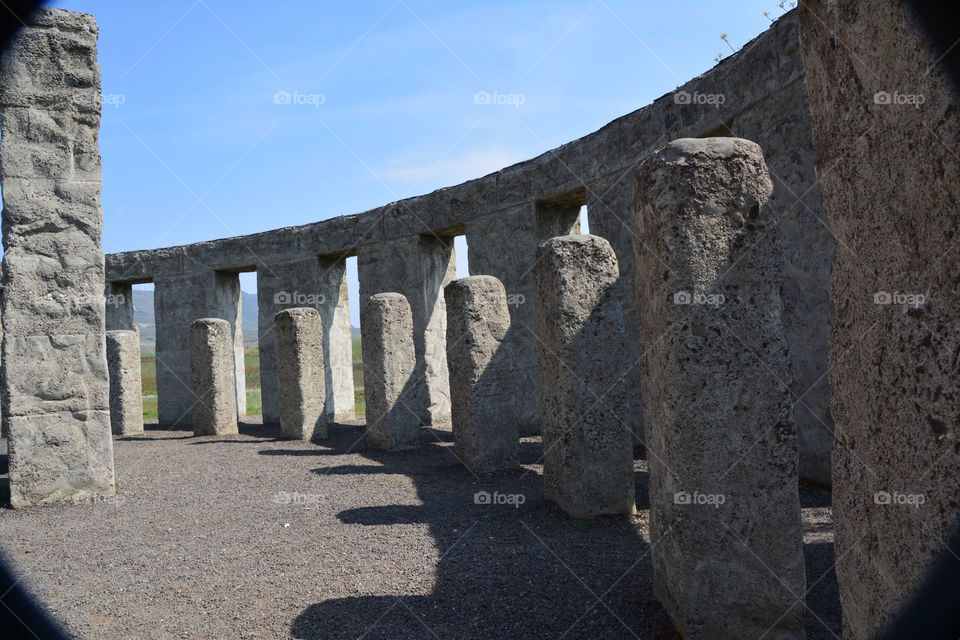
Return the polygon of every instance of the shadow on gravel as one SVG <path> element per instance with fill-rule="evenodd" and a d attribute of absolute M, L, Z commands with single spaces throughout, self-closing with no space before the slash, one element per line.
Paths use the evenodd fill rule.
<path fill-rule="evenodd" d="M 676 638 L 669 620 L 652 593 L 652 579 L 648 548 L 637 521 L 628 517 L 611 517 L 585 521 L 574 520 L 544 500 L 540 474 L 523 469 L 478 477 L 458 463 L 451 446 L 425 430 L 419 451 L 385 452 L 367 449 L 359 426 L 331 429 L 326 449 L 305 451 L 279 449 L 260 452 L 264 455 L 317 455 L 319 460 L 338 455 L 360 454 L 371 463 L 315 468 L 316 474 L 405 474 L 414 481 L 421 504 L 362 507 L 339 512 L 338 517 L 344 524 L 374 527 L 426 524 L 434 541 L 440 559 L 422 559 L 435 564 L 435 582 L 431 594 L 361 596 L 320 602 L 307 608 L 292 622 L 291 635 L 306 639 L 335 638 L 396 639 L 475 638 Z M 398 544 L 378 562 L 378 571 L 392 572 L 417 561 L 424 551 Z M 531 463 L 539 461 L 543 450 L 538 440 L 524 440 L 520 458 Z M 646 496 L 646 473 L 637 473 L 638 495 Z"/>

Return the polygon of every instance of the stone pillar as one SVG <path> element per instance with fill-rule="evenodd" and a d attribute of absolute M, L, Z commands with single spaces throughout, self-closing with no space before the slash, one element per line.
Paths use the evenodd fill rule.
<path fill-rule="evenodd" d="M 511 328 L 505 288 L 497 279 L 491 276 L 475 276 L 459 279 L 446 286 L 444 292 L 447 314 L 447 337 L 446 344 L 452 406 L 452 424 L 458 458 L 475 474 L 517 468 L 519 436 L 517 428 L 519 408 L 512 387 L 516 366 L 509 347 L 502 342 Z"/>
<path fill-rule="evenodd" d="M 326 438 L 328 429 L 325 408 L 326 397 L 324 363 L 322 322 L 316 308 L 294 308 L 279 312 L 275 318 L 277 375 L 279 385 L 280 429 L 282 438 L 305 440 Z"/>
<path fill-rule="evenodd" d="M 192 389 L 195 400 L 193 411 L 193 429 L 196 436 L 238 434 L 238 420 L 235 394 L 233 337 L 230 323 L 222 319 L 204 318 L 192 322 L 190 334 Z"/>
<path fill-rule="evenodd" d="M 188 426 L 192 424 L 192 410 L 196 399 L 191 388 L 190 332 L 192 323 L 198 319 L 212 317 L 227 320 L 231 327 L 231 364 L 234 382 L 234 403 L 238 405 L 238 415 L 245 411 L 245 394 L 239 278 L 236 273 L 225 273 L 204 269 L 182 274 L 159 276 L 154 279 L 154 298 L 156 329 L 156 362 L 159 424 L 171 426 Z"/>
<path fill-rule="evenodd" d="M 370 446 L 377 449 L 394 450 L 419 447 L 420 416 L 414 403 L 416 388 L 416 357 L 413 341 L 413 320 L 409 304 L 404 296 L 396 293 L 384 293 L 371 296 L 362 309 L 361 319 L 366 407 L 367 440 Z"/>
<path fill-rule="evenodd" d="M 143 414 L 140 339 L 138 331 L 107 331 L 106 343 L 110 388 L 110 410 L 112 434 L 122 436 L 143 434 Z"/>
<path fill-rule="evenodd" d="M 154 296 L 156 340 L 155 354 L 158 404 L 158 420 L 161 425 L 172 426 L 188 426 L 192 424 L 192 412 L 195 400 L 191 385 L 190 352 L 190 328 L 193 321 L 207 316 L 206 297 L 210 291 L 207 285 L 208 273 L 189 276 L 158 276 L 154 282 Z"/>
<path fill-rule="evenodd" d="M 522 411 L 518 427 L 522 436 L 540 434 L 539 412 L 540 376 L 537 341 L 534 334 L 535 316 L 535 278 L 534 271 L 537 247 L 539 243 L 550 238 L 578 232 L 579 201 L 519 205 L 491 216 L 472 220 L 466 224 L 466 236 L 469 247 L 469 269 L 472 274 L 492 275 L 500 280 L 506 289 L 511 316 L 511 330 L 505 338 L 515 355 L 517 364 L 514 391 Z"/>
<path fill-rule="evenodd" d="M 353 346 L 346 273 L 346 260 L 342 257 L 320 257 L 320 268 L 323 275 L 321 288 L 326 292 L 324 303 L 319 309 L 322 323 L 323 347 L 326 395 L 325 408 L 329 421 L 341 422 L 355 419 L 355 396 L 353 366 Z"/>
<path fill-rule="evenodd" d="M 257 271 L 259 315 L 259 346 L 261 358 L 261 386 L 264 423 L 277 423 L 280 419 L 274 323 L 275 314 L 284 309 L 310 307 L 317 309 L 323 322 L 327 399 L 326 407 L 332 418 L 347 419 L 353 415 L 354 407 L 352 361 L 352 346 L 345 283 L 345 260 L 341 258 L 319 258 L 312 256 L 288 261 L 258 264 Z"/>
<path fill-rule="evenodd" d="M 874 638 L 916 592 L 938 555 L 956 563 L 946 548 L 960 516 L 960 446 L 960 359 L 960 290 L 957 285 L 960 263 L 957 239 L 960 235 L 960 92 L 949 84 L 945 50 L 926 33 L 907 7 L 927 3 L 871 3 L 860 0 L 806 1 L 800 5 L 801 36 L 824 213 L 839 247 L 832 267 L 833 291 L 830 325 L 830 384 L 837 439 L 833 451 L 833 507 L 838 581 L 846 639 Z"/>
<path fill-rule="evenodd" d="M 105 351 L 104 258 L 102 251 L 101 166 L 97 138 L 100 121 L 100 78 L 97 60 L 97 24 L 91 16 L 59 10 L 40 10 L 10 44 L 0 60 L 0 178 L 3 194 L 3 374 L 3 415 L 8 427 L 9 469 L 11 504 L 15 508 L 115 495 L 115 485 L 109 407 L 109 379 Z"/>
<path fill-rule="evenodd" d="M 134 318 L 133 293 L 132 284 L 125 283 L 107 282 L 105 289 L 105 325 L 108 331 L 118 331 L 135 330 L 136 326 Z"/>
<path fill-rule="evenodd" d="M 789 356 L 781 316 L 781 254 L 773 209 L 768 202 L 773 188 L 759 145 L 735 137 L 674 140 L 642 164 L 637 184 L 637 294 L 641 333 L 647 354 L 642 370 L 650 470 L 651 540 L 655 592 L 686 639 L 738 639 L 752 637 L 802 638 L 805 584 L 800 513 L 797 484 L 798 450 L 791 410 Z"/>
<path fill-rule="evenodd" d="M 358 253 L 358 271 L 362 305 L 371 295 L 387 292 L 399 292 L 408 299 L 413 315 L 413 330 L 417 361 L 415 381 L 418 386 L 413 392 L 412 400 L 424 424 L 435 426 L 450 425 L 450 405 L 445 343 L 446 337 L 446 311 L 442 292 L 445 285 L 457 278 L 452 238 L 443 238 L 431 235 L 419 235 L 382 242 L 362 248 Z"/>
<path fill-rule="evenodd" d="M 212 300 L 213 304 L 209 311 L 209 315 L 226 320 L 230 323 L 233 345 L 233 360 L 235 387 L 235 395 L 238 416 L 245 416 L 247 412 L 245 365 L 245 348 L 242 321 L 243 312 L 242 303 L 242 291 L 240 286 L 239 273 L 215 271 L 214 276 L 214 295 Z"/>
<path fill-rule="evenodd" d="M 623 354 L 607 364 L 617 372 L 618 382 L 614 390 L 622 400 L 622 405 L 614 408 L 632 433 L 634 446 L 645 446 L 643 407 L 642 397 L 637 391 L 641 385 L 640 370 L 644 348 L 639 336 L 638 315 L 636 310 L 634 254 L 633 245 L 634 231 L 631 226 L 634 191 L 634 180 L 632 176 L 618 175 L 615 180 L 592 185 L 587 194 L 587 205 L 591 234 L 607 239 L 615 251 L 619 269 L 618 293 L 623 301 L 625 348 Z"/>
<path fill-rule="evenodd" d="M 541 379 L 540 417 L 544 450 L 544 495 L 574 517 L 587 519 L 601 514 L 635 513 L 635 485 L 633 473 L 632 434 L 617 414 L 621 395 L 609 395 L 619 382 L 617 370 L 609 365 L 623 355 L 624 347 L 622 305 L 617 288 L 619 273 L 615 254 L 607 241 L 594 235 L 559 236 L 539 246 L 535 270 L 537 289 L 536 311 Z"/>

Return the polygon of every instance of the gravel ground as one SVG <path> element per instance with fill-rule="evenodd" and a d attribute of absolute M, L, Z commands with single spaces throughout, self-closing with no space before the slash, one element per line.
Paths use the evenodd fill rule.
<path fill-rule="evenodd" d="M 75 636 L 83 638 L 366 638 L 370 639 L 501 638 L 676 638 L 668 617 L 652 595 L 645 497 L 639 515 L 582 522 L 568 518 L 543 500 L 539 440 L 524 440 L 521 451 L 522 470 L 477 479 L 454 458 L 448 432 L 424 430 L 424 446 L 417 452 L 385 453 L 365 449 L 359 425 L 332 427 L 330 440 L 318 445 L 278 441 L 275 427 L 248 424 L 239 436 L 193 438 L 189 432 L 148 427 L 147 435 L 115 442 L 119 498 L 87 506 L 42 508 L 18 512 L 0 508 L 0 549 L 30 587 Z M 810 640 L 840 636 L 829 491 L 802 486 L 808 580 L 807 629 Z M 523 504 L 474 504 L 479 491 L 522 497 Z M 636 460 L 638 495 L 646 496 L 645 461 Z"/>

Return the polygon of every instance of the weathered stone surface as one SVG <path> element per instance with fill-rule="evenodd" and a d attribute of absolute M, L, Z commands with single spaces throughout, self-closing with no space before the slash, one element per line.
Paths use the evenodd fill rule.
<path fill-rule="evenodd" d="M 410 306 L 405 297 L 397 293 L 381 293 L 370 297 L 362 309 L 361 323 L 366 409 L 367 440 L 370 447 L 388 450 L 418 448 L 421 421 L 414 395 L 418 385 L 416 379 L 416 357 L 413 342 L 413 321 Z"/>
<path fill-rule="evenodd" d="M 278 422 L 280 418 L 276 357 L 274 318 L 279 311 L 290 308 L 312 307 L 319 311 L 323 323 L 326 376 L 325 385 L 327 396 L 326 407 L 331 419 L 349 419 L 354 413 L 352 350 L 348 304 L 345 292 L 345 264 L 343 258 L 327 259 L 313 255 L 289 260 L 277 260 L 257 265 L 257 277 L 259 316 L 259 347 L 261 359 L 261 388 L 264 422 Z"/>
<path fill-rule="evenodd" d="M 624 349 L 622 304 L 617 285 L 619 273 L 616 257 L 608 242 L 596 236 L 575 235 L 553 238 L 540 245 L 536 258 L 536 322 L 542 380 L 540 408 L 544 454 L 544 495 L 574 517 L 586 518 L 598 515 L 635 512 L 635 486 L 633 474 L 632 435 L 613 407 L 619 406 L 621 398 L 609 394 L 618 384 L 618 370 L 607 365 L 622 356 Z"/>
<path fill-rule="evenodd" d="M 960 410 L 960 291 L 957 286 L 960 258 L 955 242 L 960 234 L 960 103 L 957 92 L 951 88 L 937 49 L 902 3 L 872 3 L 856 0 L 808 1 L 801 6 L 802 41 L 824 211 L 839 246 L 833 265 L 833 302 L 830 323 L 830 381 L 837 439 L 833 454 L 833 501 L 838 578 L 846 638 L 873 638 L 914 592 L 935 559 L 942 554 L 958 519 Z"/>
<path fill-rule="evenodd" d="M 135 312 L 133 302 L 133 292 L 132 285 L 128 283 L 107 283 L 105 290 L 105 327 L 109 331 L 137 330 L 134 318 Z"/>
<path fill-rule="evenodd" d="M 0 180 L 3 186 L 3 219 L 4 235 L 2 317 L 3 329 L 3 417 L 8 434 L 11 502 L 15 508 L 113 495 L 115 491 L 104 323 L 104 260 L 101 247 L 100 160 L 97 139 L 100 117 L 99 69 L 96 61 L 97 27 L 92 17 L 59 10 L 43 10 L 17 36 L 0 61 Z"/>
<path fill-rule="evenodd" d="M 450 425 L 450 404 L 445 345 L 446 333 L 446 312 L 444 306 L 443 287 L 457 277 L 452 238 L 435 235 L 415 235 L 411 237 L 381 242 L 358 252 L 358 269 L 361 304 L 372 295 L 387 292 L 399 292 L 407 298 L 413 315 L 413 334 L 417 360 L 415 381 L 419 387 L 412 390 L 411 406 L 416 406 L 423 423 L 436 427 Z"/>
<path fill-rule="evenodd" d="M 107 362 L 109 371 L 111 428 L 113 434 L 124 436 L 144 433 L 140 343 L 139 331 L 107 331 L 106 338 Z"/>
<path fill-rule="evenodd" d="M 447 285 L 444 290 L 447 315 L 447 337 L 446 344 L 452 407 L 452 424 L 457 456 L 464 465 L 476 474 L 518 467 L 519 434 L 517 429 L 519 412 L 518 400 L 512 388 L 516 367 L 509 344 L 502 342 L 510 329 L 510 317 L 505 288 L 500 281 L 491 276 L 474 276 L 457 280 Z"/>
<path fill-rule="evenodd" d="M 685 638 L 718 640 L 754 637 L 801 638 L 805 581 L 797 479 L 798 451 L 791 409 L 789 355 L 783 326 L 780 287 L 782 257 L 770 198 L 773 187 L 759 145 L 735 137 L 675 140 L 642 164 L 637 184 L 636 221 L 637 301 L 642 339 L 648 350 L 642 369 L 650 471 L 651 539 L 655 592 Z"/>
<path fill-rule="evenodd" d="M 540 397 L 540 372 L 535 331 L 535 267 L 538 243 L 551 238 L 577 232 L 580 203 L 575 199 L 562 199 L 558 202 L 534 203 L 513 207 L 496 215 L 474 220 L 467 224 L 466 235 L 469 248 L 470 273 L 494 275 L 503 283 L 508 295 L 508 301 L 511 314 L 511 330 L 504 339 L 510 346 L 516 361 L 516 376 L 513 388 L 521 411 L 518 427 L 522 436 L 541 434 L 538 402 L 530 400 Z"/>
<path fill-rule="evenodd" d="M 276 334 L 277 372 L 279 388 L 280 422 L 281 438 L 308 440 L 325 438 L 328 430 L 325 403 L 327 396 L 325 387 L 323 327 L 319 312 L 313 308 L 292 308 L 277 313 L 274 321 Z"/>
<path fill-rule="evenodd" d="M 235 394 L 233 337 L 231 324 L 223 319 L 203 318 L 192 322 L 190 335 L 192 392 L 195 400 L 192 412 L 194 435 L 222 435 L 238 433 L 238 420 Z"/>
<path fill-rule="evenodd" d="M 159 423 L 164 425 L 185 426 L 192 424 L 192 412 L 195 400 L 191 387 L 190 331 L 192 323 L 198 319 L 212 317 L 223 319 L 230 322 L 234 356 L 231 365 L 234 369 L 235 397 L 239 415 L 245 413 L 246 402 L 242 334 L 242 299 L 238 274 L 203 270 L 176 276 L 158 277 L 154 283 L 154 298 L 156 325 L 156 361 Z"/>

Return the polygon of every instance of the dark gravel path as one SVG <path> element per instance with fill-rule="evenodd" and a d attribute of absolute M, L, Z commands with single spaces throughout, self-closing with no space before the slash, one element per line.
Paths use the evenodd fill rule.
<path fill-rule="evenodd" d="M 360 426 L 334 426 L 330 441 L 317 445 L 278 441 L 274 427 L 246 425 L 238 437 L 192 438 L 189 432 L 149 428 L 146 436 L 119 440 L 115 445 L 119 498 L 90 506 L 44 508 L 19 512 L 0 508 L 0 550 L 50 608 L 80 638 L 365 638 L 370 639 L 459 638 L 675 638 L 670 622 L 652 594 L 645 497 L 638 517 L 575 522 L 542 500 L 539 440 L 524 440 L 521 471 L 479 479 L 457 464 L 446 432 L 426 431 L 421 451 L 389 454 L 365 450 Z M 808 638 L 839 636 L 839 617 L 833 572 L 832 532 L 828 491 L 803 487 L 808 577 Z M 522 504 L 475 504 L 476 492 L 523 497 Z M 646 493 L 645 461 L 636 461 L 638 496 Z"/>

